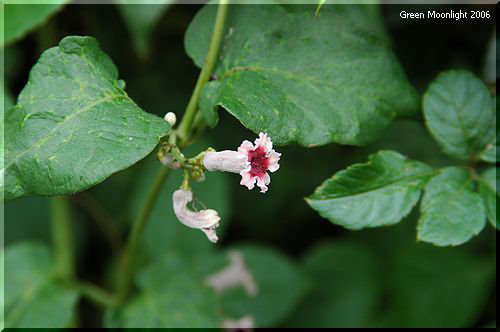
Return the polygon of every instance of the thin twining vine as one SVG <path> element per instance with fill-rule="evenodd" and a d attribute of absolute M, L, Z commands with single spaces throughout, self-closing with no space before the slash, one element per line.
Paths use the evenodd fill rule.
<path fill-rule="evenodd" d="M 179 158 L 182 155 L 180 151 L 186 147 L 192 138 L 194 131 L 193 123 L 197 114 L 200 95 L 203 86 L 209 79 L 215 65 L 223 36 L 225 20 L 227 14 L 228 4 L 228 0 L 221 0 L 219 3 L 210 45 L 206 59 L 189 102 L 186 110 L 177 130 L 172 130 L 167 143 L 176 147 L 175 152 Z M 161 189 L 171 169 L 167 167 L 162 167 L 157 176 L 150 190 L 138 215 L 133 222 L 132 229 L 128 238 L 124 252 L 121 258 L 118 285 L 118 303 L 124 302 L 130 291 L 135 257 L 140 237 L 158 197 Z"/>

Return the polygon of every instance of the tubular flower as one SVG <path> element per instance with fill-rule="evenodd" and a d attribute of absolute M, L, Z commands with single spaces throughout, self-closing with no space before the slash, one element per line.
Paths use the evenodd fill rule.
<path fill-rule="evenodd" d="M 207 209 L 196 212 L 189 210 L 187 206 L 193 199 L 193 195 L 191 191 L 180 189 L 174 192 L 173 197 L 173 206 L 175 214 L 180 221 L 185 225 L 191 228 L 199 229 L 204 232 L 211 242 L 216 243 L 218 239 L 215 229 L 219 226 L 220 217 L 218 215 L 217 211 L 211 209 Z"/>
<path fill-rule="evenodd" d="M 266 133 L 260 133 L 258 138 L 255 141 L 255 145 L 245 139 L 236 151 L 209 152 L 205 155 L 203 162 L 206 169 L 210 171 L 224 171 L 228 172 L 239 173 L 242 177 L 240 184 L 245 186 L 250 190 L 255 188 L 255 181 L 263 194 L 268 190 L 267 186 L 270 182 L 270 177 L 267 171 L 274 172 L 278 170 L 279 166 L 278 162 L 280 158 L 281 154 L 276 152 L 273 148 L 272 142 Z"/>

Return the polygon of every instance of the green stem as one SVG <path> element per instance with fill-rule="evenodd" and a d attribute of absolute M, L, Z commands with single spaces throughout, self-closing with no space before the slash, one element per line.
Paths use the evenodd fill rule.
<path fill-rule="evenodd" d="M 59 276 L 66 280 L 70 281 L 74 276 L 74 256 L 73 245 L 70 221 L 71 220 L 69 203 L 66 197 L 61 196 L 51 197 L 51 208 L 52 230 L 55 257 L 56 261 L 57 269 Z"/>
<path fill-rule="evenodd" d="M 201 94 L 201 91 L 205 83 L 208 82 L 214 68 L 216 62 L 224 31 L 224 25 L 226 17 L 228 5 L 228 0 L 220 0 L 218 7 L 216 18 L 211 41 L 208 51 L 208 53 L 198 79 L 192 95 L 187 106 L 186 111 L 178 128 L 178 134 L 184 145 L 188 141 L 192 124 L 198 108 L 199 99 Z"/>
<path fill-rule="evenodd" d="M 134 268 L 134 258 L 139 242 L 141 234 L 154 206 L 164 182 L 168 175 L 170 169 L 166 167 L 162 167 L 150 191 L 143 207 L 140 213 L 133 223 L 131 232 L 128 238 L 125 250 L 123 254 L 121 263 L 118 287 L 118 303 L 123 303 L 129 294 L 132 282 L 132 277 Z M 178 145 L 181 150 L 186 146 L 192 133 L 192 124 L 198 108 L 198 104 L 202 87 L 209 79 L 215 65 L 223 34 L 225 20 L 227 12 L 227 4 L 228 0 L 220 0 L 219 4 L 211 41 L 206 59 L 191 97 L 186 110 L 177 131 L 178 135 L 181 140 Z"/>
<path fill-rule="evenodd" d="M 134 257 L 140 238 L 140 236 L 151 213 L 165 181 L 171 168 L 166 167 L 162 167 L 158 173 L 153 185 L 138 216 L 133 223 L 131 232 L 128 238 L 125 250 L 122 257 L 118 288 L 118 302 L 123 302 L 126 298 L 129 292 L 131 284 L 134 264 Z"/>
<path fill-rule="evenodd" d="M 72 286 L 81 294 L 89 299 L 95 303 L 100 305 L 104 307 L 110 307 L 114 305 L 116 301 L 112 294 L 105 290 L 99 287 L 87 282 L 78 282 Z"/>

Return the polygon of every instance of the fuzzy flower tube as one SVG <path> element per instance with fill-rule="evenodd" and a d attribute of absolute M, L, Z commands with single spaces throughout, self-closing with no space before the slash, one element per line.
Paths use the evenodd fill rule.
<path fill-rule="evenodd" d="M 254 144 L 247 140 L 243 141 L 237 151 L 233 151 L 229 150 L 217 152 L 207 152 L 203 160 L 204 167 L 209 171 L 222 171 L 235 173 L 239 173 L 242 177 L 240 184 L 245 186 L 250 190 L 254 188 L 256 182 L 262 193 L 265 193 L 268 189 L 270 178 L 268 172 L 274 172 L 278 170 L 279 166 L 278 162 L 280 159 L 281 154 L 276 152 L 273 148 L 272 142 L 266 133 L 260 133 Z"/>
<path fill-rule="evenodd" d="M 173 206 L 175 214 L 180 221 L 185 225 L 191 228 L 199 229 L 204 232 L 211 242 L 216 243 L 218 239 L 215 229 L 219 226 L 220 218 L 216 210 L 211 209 L 207 209 L 196 212 L 190 210 L 187 206 L 193 199 L 193 194 L 190 190 L 179 189 L 174 192 L 173 197 Z"/>

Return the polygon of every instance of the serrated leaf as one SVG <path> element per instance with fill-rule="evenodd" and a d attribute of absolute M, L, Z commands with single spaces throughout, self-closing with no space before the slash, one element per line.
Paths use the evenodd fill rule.
<path fill-rule="evenodd" d="M 423 98 L 423 106 L 424 114 L 428 128 L 445 153 L 459 159 L 474 159 L 495 139 L 496 123 L 493 100 L 486 86 L 475 76 L 471 73 L 466 71 L 448 71 L 440 74 L 429 87 Z"/>
<path fill-rule="evenodd" d="M 22 1 L 8 0 L 7 4 L 3 5 L 4 16 L 2 22 L 3 33 L 0 33 L 1 39 L 0 45 L 2 46 L 10 43 L 22 37 L 33 29 L 47 20 L 64 6 L 64 4 L 69 0 L 32 0 L 28 3 Z"/>
<path fill-rule="evenodd" d="M 492 141 L 487 144 L 486 145 L 484 149 L 479 156 L 481 160 L 492 163 L 496 163 L 499 149 L 497 138 L 500 130 L 499 126 L 498 128 L 497 126 L 495 135 L 492 140 Z M 498 106 L 498 100 L 495 95 L 494 99 L 494 103 L 495 127 L 496 127 L 496 113 Z"/>
<path fill-rule="evenodd" d="M 298 309 L 293 312 L 286 326 L 309 328 L 340 327 L 367 327 L 369 318 L 376 307 L 381 291 L 379 272 L 378 259 L 370 249 L 356 243 L 346 241 L 336 242 L 338 241 L 320 243 L 307 253 L 302 262 L 302 267 L 312 280 L 314 284 L 304 301 L 302 301 Z"/>
<path fill-rule="evenodd" d="M 276 326 L 286 318 L 297 305 L 308 287 L 308 281 L 302 272 L 286 257 L 277 251 L 262 246 L 252 245 L 241 245 L 233 248 L 242 254 L 245 264 L 255 280 L 257 287 L 257 292 L 256 296 L 250 296 L 240 287 L 225 290 L 221 298 L 225 316 L 238 319 L 250 314 L 255 320 L 256 327 L 271 327 Z"/>
<path fill-rule="evenodd" d="M 139 284 L 141 288 L 139 294 L 122 307 L 109 309 L 106 314 L 105 323 L 106 327 L 137 328 L 212 328 L 221 327 L 220 305 L 211 289 L 207 287 L 199 276 L 191 271 L 182 259 L 175 260 L 175 268 L 173 269 L 171 257 L 166 256 L 155 261 L 141 272 L 142 278 L 147 281 Z"/>
<path fill-rule="evenodd" d="M 335 174 L 332 178 L 327 180 L 310 196 L 306 200 L 311 207 L 317 211 L 323 217 L 328 219 L 334 223 L 350 229 L 357 229 L 395 224 L 408 214 L 419 199 L 421 190 L 429 178 L 434 175 L 433 169 L 423 163 L 410 160 L 395 151 L 382 151 L 370 156 L 368 162 L 364 164 L 355 164 Z"/>
<path fill-rule="evenodd" d="M 466 170 L 456 167 L 449 167 L 440 170 L 439 175 L 435 176 L 426 186 L 421 205 L 421 216 L 418 223 L 417 232 L 418 240 L 431 243 L 440 246 L 459 245 L 468 241 L 482 230 L 485 224 L 485 209 L 481 197 L 475 192 L 472 180 Z"/>
<path fill-rule="evenodd" d="M 218 62 L 215 69 L 218 82 L 209 84 L 205 89 L 217 88 L 209 108 L 206 104 L 201 110 L 211 125 L 216 114 L 208 114 L 220 106 L 234 116 L 246 127 L 255 132 L 267 132 L 276 144 L 281 145 L 296 142 L 305 146 L 326 144 L 332 142 L 347 144 L 363 144 L 377 137 L 392 120 L 396 114 L 408 114 L 418 109 L 418 97 L 406 78 L 396 58 L 377 29 L 371 29 L 373 20 L 367 16 L 372 14 L 361 6 L 323 5 L 319 20 L 315 16 L 315 6 L 247 5 L 230 6 Z M 204 61 L 210 40 L 211 33 L 217 6 L 206 5 L 191 22 L 185 37 L 186 51 L 200 68 Z"/>
<path fill-rule="evenodd" d="M 497 219 L 497 214 L 496 210 L 499 199 L 499 194 L 497 190 L 499 182 L 499 180 L 496 168 L 490 168 L 482 173 L 479 179 L 479 193 L 483 199 L 486 210 L 487 215 L 489 220 L 494 227 L 498 229 L 499 225 Z"/>
<path fill-rule="evenodd" d="M 69 327 L 74 315 L 74 311 L 78 295 L 76 291 L 68 288 L 57 281 L 54 274 L 55 269 L 47 247 L 32 243 L 21 243 L 8 247 L 5 251 L 5 326 L 10 328 L 35 327 L 57 328 Z"/>
<path fill-rule="evenodd" d="M 391 308 L 393 312 L 394 327 L 405 328 L 429 327 L 436 328 L 459 328 L 477 326 L 481 313 L 491 295 L 491 291 L 495 281 L 495 262 L 485 258 L 474 256 L 458 248 L 450 250 L 418 244 L 408 248 L 403 248 L 395 252 L 395 256 L 391 266 L 394 271 L 391 275 L 391 291 L 390 295 L 393 300 Z"/>
<path fill-rule="evenodd" d="M 159 21 L 161 17 L 174 1 L 172 0 L 155 0 L 157 1 L 145 0 L 141 1 L 137 0 L 115 0 L 116 4 L 126 23 L 132 35 L 135 48 L 140 56 L 147 56 L 150 48 L 150 36 L 155 25 Z"/>
<path fill-rule="evenodd" d="M 29 81 L 19 96 L 16 106 L 8 110 L 5 116 L 5 166 L 0 172 L 5 173 L 5 199 L 10 199 L 31 194 L 51 196 L 71 194 L 88 188 L 102 181 L 113 173 L 128 167 L 144 157 L 154 149 L 160 138 L 168 133 L 170 128 L 164 120 L 154 115 L 143 112 L 127 95 L 123 89 L 123 81 L 118 80 L 117 69 L 107 55 L 101 51 L 96 40 L 90 37 L 65 37 L 58 46 L 44 52 L 36 65 L 31 69 Z"/>

